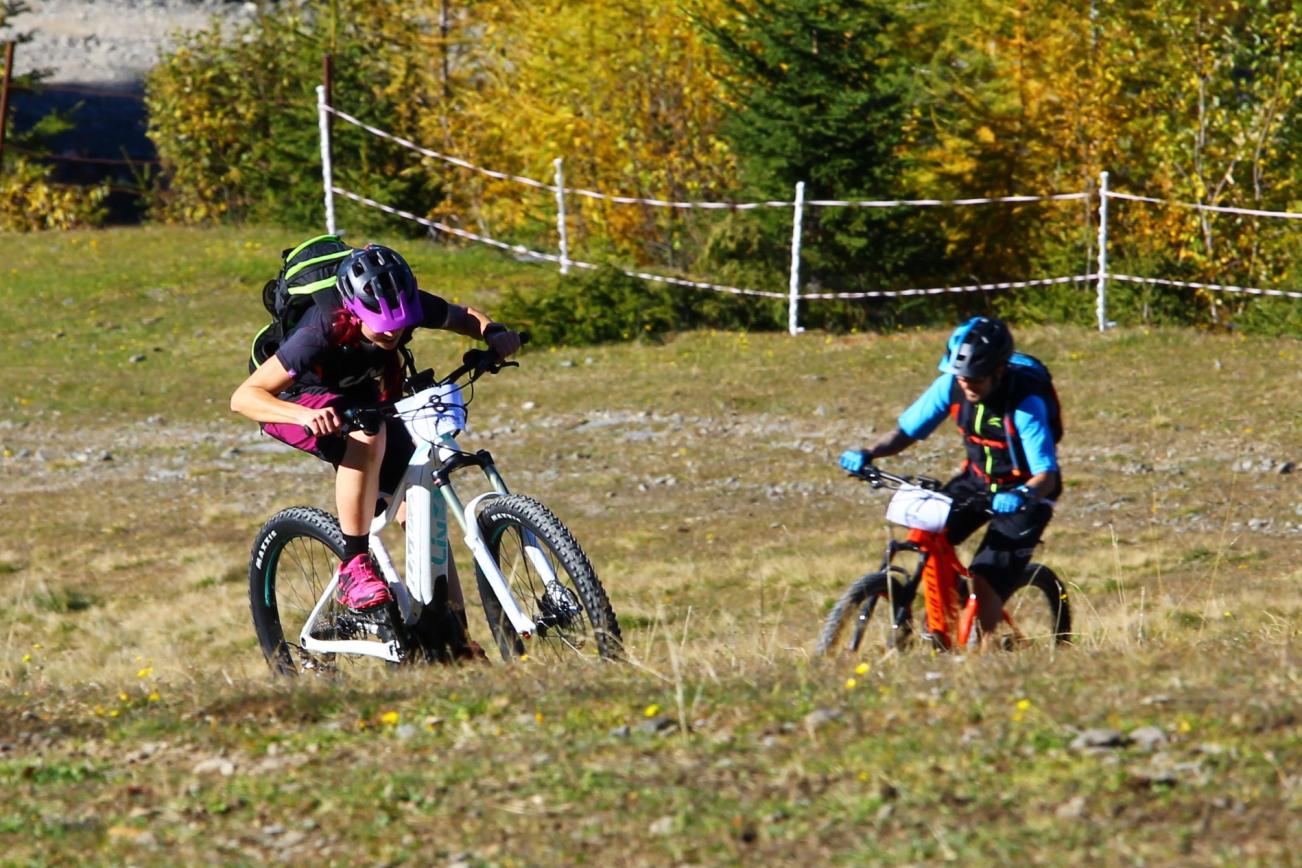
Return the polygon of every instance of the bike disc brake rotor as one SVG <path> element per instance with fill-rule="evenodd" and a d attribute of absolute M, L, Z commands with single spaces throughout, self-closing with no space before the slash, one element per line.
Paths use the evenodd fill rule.
<path fill-rule="evenodd" d="M 557 581 L 547 582 L 546 591 L 539 602 L 543 619 L 552 626 L 563 628 L 570 626 L 575 619 L 582 616 L 582 610 L 580 602 L 575 594 Z"/>

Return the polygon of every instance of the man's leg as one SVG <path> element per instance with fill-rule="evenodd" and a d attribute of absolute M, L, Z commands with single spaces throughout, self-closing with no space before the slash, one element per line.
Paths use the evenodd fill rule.
<path fill-rule="evenodd" d="M 1002 620 L 1003 600 L 1007 598 L 1023 573 L 1053 514 L 1052 507 L 1039 502 L 1020 512 L 994 516 L 969 568 L 973 576 L 973 590 L 977 597 L 979 622 L 985 636 L 991 636 Z"/>

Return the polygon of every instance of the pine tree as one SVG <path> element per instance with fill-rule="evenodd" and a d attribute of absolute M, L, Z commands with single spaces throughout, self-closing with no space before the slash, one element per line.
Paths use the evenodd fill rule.
<path fill-rule="evenodd" d="M 748 196 L 791 199 L 796 182 L 805 181 L 805 199 L 899 198 L 905 138 L 915 97 L 914 79 L 901 47 L 902 21 L 888 0 L 727 0 L 725 14 L 708 21 L 701 15 L 696 20 L 721 52 L 725 66 L 722 76 L 732 106 L 724 131 L 739 163 Z M 910 212 L 856 208 L 814 208 L 806 210 L 803 265 L 809 284 L 829 290 L 883 289 L 925 279 L 944 270 L 936 251 L 943 250 Z M 789 212 L 773 211 L 762 221 L 761 238 L 716 244 L 716 254 L 767 257 L 770 271 L 785 270 L 790 238 Z"/>

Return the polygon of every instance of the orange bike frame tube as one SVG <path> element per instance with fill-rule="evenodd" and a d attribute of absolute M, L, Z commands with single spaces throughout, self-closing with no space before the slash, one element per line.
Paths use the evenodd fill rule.
<path fill-rule="evenodd" d="M 911 529 L 908 536 L 909 541 L 917 544 L 925 555 L 922 578 L 928 629 L 946 649 L 953 647 L 953 636 L 959 617 L 959 606 L 957 588 L 957 579 L 960 568 L 954 549 L 943 533 L 938 533 Z"/>

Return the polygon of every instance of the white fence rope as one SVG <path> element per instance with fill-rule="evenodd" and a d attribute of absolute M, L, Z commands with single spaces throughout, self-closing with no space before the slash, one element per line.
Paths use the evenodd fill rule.
<path fill-rule="evenodd" d="M 533 250 L 522 245 L 513 245 L 453 227 L 440 222 L 430 220 L 338 187 L 332 187 L 333 192 L 364 205 L 410 220 L 426 227 L 462 238 L 482 243 L 523 256 L 560 264 L 563 259 L 559 256 Z M 619 268 L 625 275 L 646 280 L 733 294 L 783 299 L 787 294 L 720 285 Z M 600 268 L 599 265 L 569 258 L 568 265 L 590 270 Z"/>
<path fill-rule="evenodd" d="M 1217 206 L 1160 199 L 1116 192 L 1105 192 L 1107 198 L 1165 205 L 1203 211 L 1298 220 L 1302 218 L 1302 213 L 1283 211 L 1272 211 L 1225 206 Z"/>
<path fill-rule="evenodd" d="M 1181 202 L 1109 191 L 1106 171 L 1100 175 L 1098 264 L 1094 274 L 916 289 L 851 292 L 799 293 L 799 268 L 803 210 L 808 207 L 854 207 L 869 208 L 942 207 L 1092 200 L 1090 192 L 953 199 L 804 200 L 802 183 L 797 185 L 794 201 L 721 202 L 686 202 L 607 194 L 587 189 L 564 187 L 559 158 L 555 161 L 556 181 L 555 185 L 519 175 L 489 169 L 426 147 L 372 125 L 327 104 L 319 97 L 327 218 L 333 232 L 333 204 L 329 195 L 334 193 L 447 234 L 485 244 L 529 258 L 557 263 L 565 274 L 570 266 L 591 270 L 601 266 L 569 258 L 564 221 L 566 194 L 616 203 L 668 208 L 741 211 L 763 208 L 788 208 L 793 210 L 792 258 L 788 293 L 740 288 L 620 268 L 623 274 L 640 279 L 726 293 L 788 300 L 790 333 L 798 333 L 797 311 L 799 300 L 858 300 L 995 291 L 1072 283 L 1097 282 L 1097 311 L 1100 331 L 1112 325 L 1106 318 L 1106 283 L 1109 278 L 1129 282 L 1250 295 L 1302 299 L 1302 292 L 1142 277 L 1107 273 L 1107 201 L 1116 199 L 1214 212 L 1287 219 L 1302 219 L 1302 213 L 1272 211 Z M 496 179 L 515 182 L 557 195 L 561 256 L 506 243 L 436 222 L 333 186 L 330 176 L 327 112 L 372 134 L 415 152 Z"/>
<path fill-rule="evenodd" d="M 1042 195 L 1019 195 L 999 197 L 954 199 L 872 200 L 810 200 L 804 203 L 808 206 L 881 208 L 910 207 L 959 206 L 1012 203 L 1029 203 L 1051 201 L 1089 200 L 1091 194 L 1084 192 Z"/>
<path fill-rule="evenodd" d="M 1202 289 L 1212 291 L 1241 294 L 1302 299 L 1302 292 L 1245 287 L 1207 283 L 1182 281 L 1160 278 L 1150 278 L 1114 273 L 1108 275 L 1108 279 L 1137 283 L 1163 285 L 1182 288 Z"/>
<path fill-rule="evenodd" d="M 1070 283 L 1089 283 L 1097 278 L 1097 274 L 1087 274 L 1074 276 L 1046 278 L 1023 281 L 974 284 L 969 285 L 887 291 L 846 292 L 834 293 L 805 293 L 800 295 L 800 299 L 830 299 L 851 300 L 965 293 L 993 291 Z"/>
<path fill-rule="evenodd" d="M 508 180 L 544 190 L 555 191 L 555 187 L 527 177 L 505 173 L 483 168 L 464 160 L 437 152 L 419 145 L 411 141 L 368 124 L 353 116 L 327 105 L 325 111 L 380 138 L 387 139 L 425 156 L 442 161 L 501 180 Z"/>
<path fill-rule="evenodd" d="M 790 200 L 770 200 L 749 202 L 697 201 L 678 201 L 608 194 L 586 189 L 549 184 L 529 177 L 491 170 L 419 145 L 405 138 L 376 127 L 334 107 L 326 105 L 325 111 L 376 136 L 393 142 L 420 154 L 500 180 L 509 180 L 542 190 L 623 204 L 631 204 L 678 209 L 731 210 L 743 211 L 764 208 L 792 208 L 796 203 Z M 1033 195 L 959 199 L 811 200 L 804 202 L 805 206 L 884 208 L 907 207 L 923 207 L 1081 200 L 1090 199 L 1090 194 L 1082 192 L 1039 196 Z"/>
<path fill-rule="evenodd" d="M 1097 274 L 1075 276 L 1039 279 L 1035 280 L 916 289 L 839 293 L 806 293 L 798 295 L 798 299 L 836 299 L 849 300 L 979 292 L 1078 282 L 1095 281 Z M 486 244 L 518 255 L 559 264 L 563 259 L 559 256 L 531 249 L 522 245 L 510 244 L 427 219 L 339 187 L 334 187 L 333 192 L 364 205 L 404 218 L 433 229 L 465 239 Z M 660 282 L 733 294 L 780 299 L 788 299 L 787 293 L 748 289 L 664 276 L 647 272 L 619 269 L 624 275 Z M 602 266 L 569 258 L 568 265 L 591 270 Z"/>

